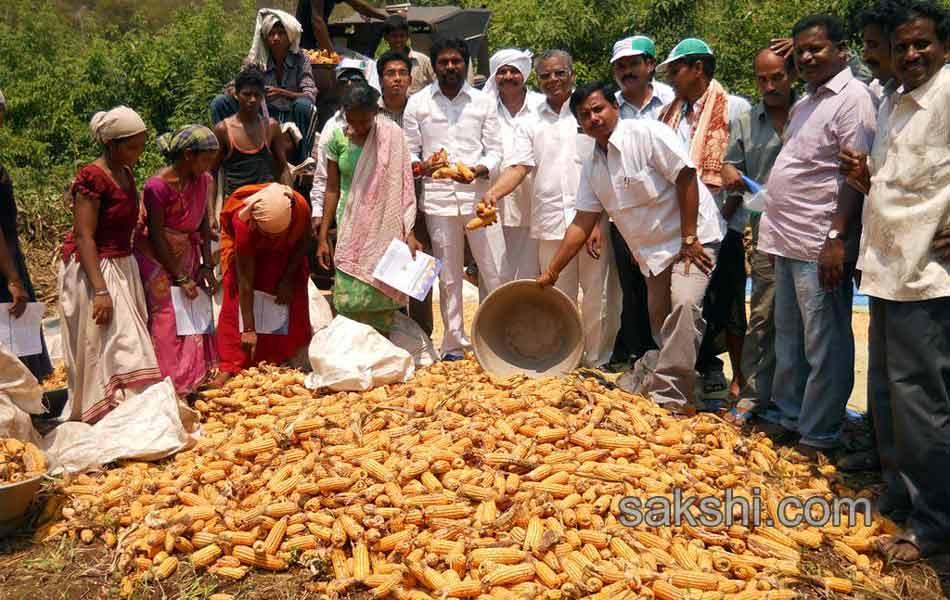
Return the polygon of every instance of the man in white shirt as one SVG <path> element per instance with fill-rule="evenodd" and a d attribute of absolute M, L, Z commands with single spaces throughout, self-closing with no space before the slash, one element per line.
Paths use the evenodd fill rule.
<path fill-rule="evenodd" d="M 935 2 L 924 1 L 900 7 L 893 20 L 890 37 L 895 73 L 903 85 L 883 101 L 877 120 L 877 131 L 869 157 L 854 148 L 841 153 L 849 184 L 867 195 L 862 210 L 863 228 L 857 265 L 862 274 L 860 288 L 870 299 L 868 403 L 872 412 L 885 489 L 876 508 L 894 518 L 901 513 L 908 519 L 901 535 L 884 539 L 880 548 L 888 561 L 911 562 L 950 550 L 950 418 L 950 254 L 946 240 L 950 221 L 950 125 L 946 112 L 950 102 L 950 71 L 943 67 L 950 37 L 950 12 Z"/>
<path fill-rule="evenodd" d="M 657 120 L 663 107 L 675 100 L 675 93 L 671 87 L 654 79 L 656 64 L 656 48 L 654 42 L 646 36 L 634 36 L 620 40 L 614 44 L 611 60 L 611 66 L 613 77 L 619 89 L 616 94 L 620 109 L 621 118 L 644 118 Z"/>
<path fill-rule="evenodd" d="M 740 97 L 729 94 L 715 78 L 716 59 L 712 49 L 702 40 L 689 38 L 678 43 L 657 70 L 666 74 L 676 94 L 676 99 L 663 109 L 659 119 L 675 130 L 689 150 L 689 155 L 698 168 L 701 180 L 719 200 L 722 183 L 721 171 L 729 139 L 729 124 L 751 109 L 749 102 Z M 720 333 L 725 332 L 725 339 L 733 370 L 731 391 L 736 396 L 744 382 L 741 370 L 742 347 L 746 329 L 744 306 L 745 283 L 743 233 L 748 217 L 747 211 L 739 209 L 729 220 L 729 230 L 721 246 L 717 266 L 712 278 L 704 305 L 704 313 L 708 326 L 696 367 L 703 377 L 703 392 L 706 399 L 724 400 L 729 392 L 723 372 L 723 363 L 717 356 L 724 350 L 716 343 Z"/>
<path fill-rule="evenodd" d="M 504 49 L 495 53 L 490 60 L 491 73 L 482 91 L 496 99 L 503 151 L 503 164 L 514 152 L 515 130 L 519 123 L 530 123 L 536 120 L 540 104 L 544 102 L 544 96 L 527 88 L 526 81 L 531 73 L 532 52 L 515 49 Z M 503 278 L 504 282 L 526 278 L 533 279 L 539 274 L 538 242 L 530 236 L 531 181 L 519 187 L 501 202 L 500 217 L 505 239 L 507 270 Z M 499 169 L 492 174 L 497 178 Z"/>
<path fill-rule="evenodd" d="M 480 277 L 488 294 L 500 286 L 505 269 L 504 240 L 500 227 L 488 227 L 466 232 L 465 225 L 474 216 L 477 199 L 487 190 L 490 173 L 500 163 L 502 150 L 497 108 L 492 97 L 468 84 L 465 75 L 469 62 L 468 47 L 463 39 L 438 40 L 429 51 L 438 81 L 410 97 L 402 120 L 416 170 L 425 177 L 422 207 L 435 256 L 443 262 L 439 282 L 441 312 L 445 330 L 441 351 L 445 359 L 458 360 L 471 344 L 464 331 L 463 307 L 464 249 L 466 236 L 478 266 Z M 461 176 L 456 180 L 430 178 L 439 166 L 430 159 L 444 148 L 450 164 L 463 163 L 475 173 L 474 181 L 467 181 Z"/>
<path fill-rule="evenodd" d="M 570 111 L 569 100 L 575 80 L 571 55 L 559 49 L 544 52 L 537 60 L 536 69 L 546 100 L 540 107 L 537 119 L 519 124 L 515 135 L 514 150 L 506 160 L 505 170 L 483 199 L 486 205 L 493 206 L 500 203 L 503 211 L 514 191 L 527 188 L 532 191 L 530 222 L 531 236 L 539 242 L 540 266 L 550 262 L 575 215 L 575 199 L 582 164 L 588 160 L 593 150 L 593 140 L 579 131 L 578 123 Z M 607 218 L 605 214 L 591 233 L 587 252 L 576 257 L 563 267 L 557 287 L 577 302 L 579 287 L 584 296 L 580 306 L 585 337 L 584 365 L 598 368 L 609 361 L 619 325 L 620 313 L 620 290 L 611 248 Z M 533 188 L 526 179 L 534 177 Z"/>
<path fill-rule="evenodd" d="M 622 119 L 648 119 L 657 120 L 662 108 L 674 100 L 675 94 L 671 87 L 654 79 L 656 64 L 656 46 L 650 38 L 643 36 L 633 36 L 617 41 L 614 45 L 611 59 L 611 67 L 614 80 L 619 88 L 616 94 Z M 611 224 L 610 233 L 622 291 L 622 307 L 621 322 L 611 361 L 617 363 L 635 362 L 647 352 L 656 348 L 650 329 L 645 280 L 638 269 L 632 268 L 633 262 L 631 253 L 615 225 Z"/>
<path fill-rule="evenodd" d="M 581 249 L 606 212 L 617 225 L 647 279 L 651 327 L 660 350 L 649 392 L 655 402 L 675 412 L 688 413 L 695 410 L 695 362 L 705 324 L 702 315 L 702 302 L 725 226 L 712 196 L 700 180 L 683 144 L 669 127 L 652 120 L 620 120 L 617 100 L 605 83 L 593 83 L 576 89 L 569 103 L 585 133 L 596 140 L 596 148 L 582 169 L 576 200 L 577 213 L 556 254 L 537 281 L 543 286 L 554 284 L 565 267 Z"/>

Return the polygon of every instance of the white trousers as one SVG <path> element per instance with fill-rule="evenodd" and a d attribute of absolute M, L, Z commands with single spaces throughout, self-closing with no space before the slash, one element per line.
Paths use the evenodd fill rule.
<path fill-rule="evenodd" d="M 482 295 L 490 294 L 503 283 L 502 277 L 506 269 L 505 258 L 504 237 L 500 226 L 496 225 L 467 232 L 464 226 L 475 214 L 459 216 L 439 216 L 426 214 L 425 218 L 432 245 L 433 255 L 443 263 L 439 278 L 440 307 L 444 331 L 441 349 L 442 354 L 461 351 L 470 348 L 470 342 L 464 330 L 463 293 L 464 271 L 464 247 L 466 236 L 479 270 Z"/>
<path fill-rule="evenodd" d="M 556 287 L 577 303 L 578 291 L 582 292 L 580 309 L 585 340 L 584 367 L 599 367 L 609 362 L 620 325 L 622 298 L 620 284 L 613 255 L 608 222 L 606 214 L 600 224 L 602 244 L 600 259 L 593 259 L 584 247 L 559 275 Z M 555 255 L 561 242 L 557 240 L 542 240 L 539 245 L 540 265 L 541 270 L 546 268 Z"/>
<path fill-rule="evenodd" d="M 503 231 L 505 240 L 507 264 L 508 268 L 503 278 L 506 283 L 512 281 L 520 279 L 534 279 L 540 274 L 539 265 L 539 241 L 530 237 L 530 227 L 514 227 L 504 226 Z"/>

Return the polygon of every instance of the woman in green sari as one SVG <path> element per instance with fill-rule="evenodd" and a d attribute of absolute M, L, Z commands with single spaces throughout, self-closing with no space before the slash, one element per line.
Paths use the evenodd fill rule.
<path fill-rule="evenodd" d="M 407 304 L 407 297 L 374 278 L 372 273 L 393 239 L 405 241 L 413 253 L 421 247 L 411 231 L 417 217 L 410 155 L 402 129 L 387 119 L 378 117 L 378 92 L 365 83 L 358 83 L 345 90 L 341 103 L 348 126 L 336 130 L 327 147 L 327 177 L 324 212 L 319 235 L 318 260 L 325 269 L 335 265 L 334 304 L 338 314 L 369 325 L 385 336 L 391 331 L 394 313 Z M 335 252 L 330 248 L 328 233 L 335 216 L 337 226 L 337 242 Z"/>

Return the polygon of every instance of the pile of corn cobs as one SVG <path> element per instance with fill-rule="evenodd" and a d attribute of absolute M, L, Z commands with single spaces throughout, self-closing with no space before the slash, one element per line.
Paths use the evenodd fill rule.
<path fill-rule="evenodd" d="M 197 446 L 162 464 L 130 463 L 96 476 L 79 476 L 66 484 L 65 520 L 43 528 L 40 539 L 69 533 L 91 543 L 97 537 L 117 550 L 123 594 L 130 594 L 136 581 L 168 578 L 184 560 L 221 578 L 241 579 L 252 569 L 281 570 L 303 564 L 309 589 L 333 598 L 360 591 L 378 598 L 414 599 L 479 598 L 618 599 L 787 600 L 799 595 L 792 585 L 803 580 L 843 594 L 863 588 L 890 589 L 895 583 L 871 549 L 875 538 L 893 526 L 879 518 L 870 526 L 781 527 L 624 526 L 623 498 L 669 496 L 678 488 L 684 496 L 721 496 L 728 487 L 736 497 L 761 496 L 764 515 L 776 519 L 779 500 L 786 496 L 831 498 L 854 493 L 835 484 L 833 467 L 802 463 L 790 450 L 778 451 L 765 436 L 748 437 L 713 415 L 677 418 L 643 398 L 634 397 L 595 379 L 495 379 L 469 360 L 434 365 L 407 382 L 362 393 L 311 394 L 299 373 L 265 366 L 245 371 L 218 390 L 206 391 L 196 406 L 205 419 Z M 802 575 L 801 553 L 810 548 L 835 553 L 843 566 L 836 574 Z"/>

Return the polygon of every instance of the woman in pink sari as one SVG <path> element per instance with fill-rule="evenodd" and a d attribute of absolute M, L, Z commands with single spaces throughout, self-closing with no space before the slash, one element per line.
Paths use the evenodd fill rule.
<path fill-rule="evenodd" d="M 184 395 L 191 392 L 205 380 L 218 360 L 213 336 L 209 334 L 178 335 L 172 296 L 172 286 L 180 287 L 184 296 L 193 300 L 200 294 L 214 294 L 216 282 L 214 277 L 210 246 L 210 228 L 207 208 L 213 180 L 208 172 L 220 148 L 212 129 L 198 125 L 188 125 L 175 133 L 161 136 L 158 140 L 159 147 L 169 164 L 149 179 L 144 188 L 145 221 L 140 225 L 135 244 L 135 254 L 145 289 L 149 318 L 149 328 L 162 377 L 170 377 L 178 393 Z"/>

